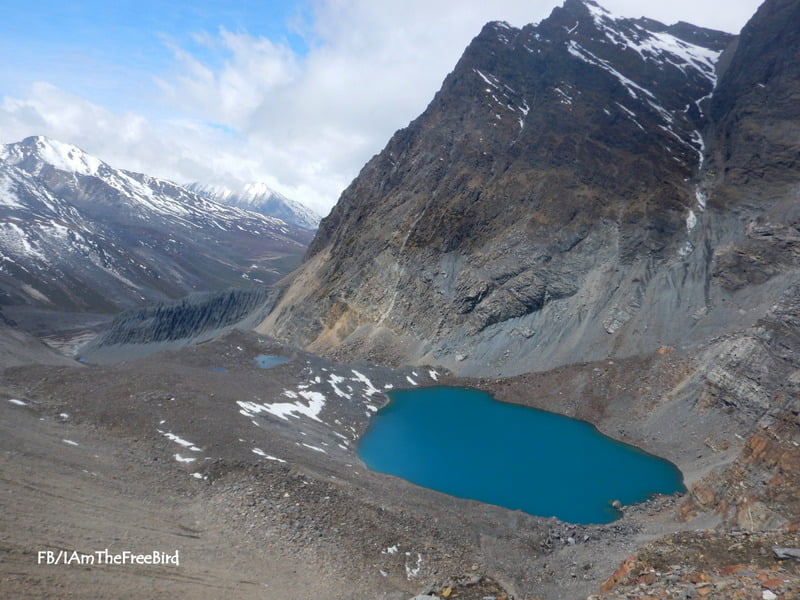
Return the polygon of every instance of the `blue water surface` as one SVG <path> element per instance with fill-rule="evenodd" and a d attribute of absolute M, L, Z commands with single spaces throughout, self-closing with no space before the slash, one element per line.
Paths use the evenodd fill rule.
<path fill-rule="evenodd" d="M 667 494 L 685 491 L 681 472 L 672 463 L 600 434 L 591 424 L 548 412 L 496 401 L 488 393 L 454 386 L 390 391 L 391 402 L 377 413 L 359 445 L 359 456 L 371 470 L 400 477 L 419 485 L 455 496 L 520 510 L 533 515 L 558 518 L 571 523 L 608 523 L 620 515 L 610 504 L 616 499 L 626 505 L 641 502 L 656 493 Z"/>
<path fill-rule="evenodd" d="M 269 355 L 263 354 L 255 357 L 255 360 L 258 367 L 263 369 L 267 369 L 283 363 L 288 362 L 288 359 L 280 356 L 274 355 Z"/>

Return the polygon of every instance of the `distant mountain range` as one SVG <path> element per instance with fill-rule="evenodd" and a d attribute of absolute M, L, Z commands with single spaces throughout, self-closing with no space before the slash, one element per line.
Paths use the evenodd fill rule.
<path fill-rule="evenodd" d="M 126 308 L 203 291 L 272 283 L 298 264 L 312 235 L 310 231 L 273 217 L 217 203 L 171 182 L 117 169 L 67 143 L 40 137 L 34 137 L 0 147 L 0 308 L 15 321 L 25 320 L 24 315 L 33 312 L 115 313 Z"/>
<path fill-rule="evenodd" d="M 263 183 L 248 183 L 236 188 L 231 188 L 219 185 L 206 184 L 195 182 L 184 186 L 189 190 L 219 203 L 254 211 L 265 215 L 278 218 L 291 225 L 310 230 L 316 230 L 321 219 L 319 215 L 304 205 L 273 190 Z"/>

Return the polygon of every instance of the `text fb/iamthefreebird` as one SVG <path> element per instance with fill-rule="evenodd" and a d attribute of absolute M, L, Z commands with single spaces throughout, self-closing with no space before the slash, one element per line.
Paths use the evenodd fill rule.
<path fill-rule="evenodd" d="M 169 552 L 154 550 L 150 552 L 142 553 L 127 551 L 114 552 L 108 549 L 87 553 L 74 550 L 43 550 L 37 552 L 37 564 L 41 565 L 90 566 L 108 565 L 119 566 L 129 565 L 180 566 L 179 551 Z"/>

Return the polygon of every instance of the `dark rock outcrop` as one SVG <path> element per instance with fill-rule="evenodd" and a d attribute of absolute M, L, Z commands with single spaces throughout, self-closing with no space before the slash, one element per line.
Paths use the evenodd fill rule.
<path fill-rule="evenodd" d="M 137 309 L 132 309 L 119 314 L 103 332 L 79 350 L 83 359 L 106 364 L 167 349 L 173 349 L 214 338 L 235 327 L 252 328 L 269 310 L 275 298 L 275 291 L 265 287 L 232 289 L 215 293 L 195 294 L 177 301 L 165 302 Z"/>

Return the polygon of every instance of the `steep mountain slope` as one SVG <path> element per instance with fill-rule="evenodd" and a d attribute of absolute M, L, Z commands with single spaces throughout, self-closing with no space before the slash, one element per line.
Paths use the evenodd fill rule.
<path fill-rule="evenodd" d="M 42 341 L 0 320 L 0 369 L 30 364 L 73 365 L 74 361 L 44 344 Z"/>
<path fill-rule="evenodd" d="M 194 182 L 184 186 L 189 190 L 216 202 L 249 210 L 280 219 L 291 225 L 305 229 L 314 230 L 318 228 L 321 217 L 304 205 L 273 190 L 263 183 L 248 183 L 237 189 L 232 189 L 224 186 L 205 184 L 198 182 Z"/>
<path fill-rule="evenodd" d="M 389 362 L 416 361 L 443 364 L 463 374 L 510 374 L 613 355 L 629 355 L 705 336 L 707 324 L 724 331 L 728 313 L 715 319 L 708 285 L 711 254 L 703 218 L 706 200 L 695 179 L 704 152 L 705 103 L 716 83 L 715 63 L 734 36 L 681 23 L 669 26 L 647 19 L 617 19 L 592 1 L 568 0 L 540 24 L 517 29 L 502 23 L 489 23 L 473 41 L 424 113 L 392 138 L 386 148 L 366 165 L 322 224 L 303 265 L 286 288 L 281 302 L 259 329 L 323 352 L 372 357 Z"/>
<path fill-rule="evenodd" d="M 737 291 L 767 282 L 785 274 L 795 277 L 793 271 L 798 265 L 798 243 L 800 239 L 800 204 L 797 200 L 797 190 L 800 183 L 800 154 L 798 150 L 800 134 L 800 30 L 796 25 L 800 16 L 800 6 L 793 1 L 777 0 L 764 3 L 742 32 L 739 45 L 712 98 L 709 108 L 712 126 L 709 138 L 709 160 L 703 171 L 703 187 L 715 212 L 734 212 L 742 225 L 738 235 L 728 247 L 718 248 L 714 276 L 725 289 Z"/>
<path fill-rule="evenodd" d="M 24 326 L 26 312 L 36 311 L 112 313 L 147 302 L 183 296 L 192 291 L 223 289 L 230 286 L 252 286 L 275 281 L 297 263 L 311 234 L 277 219 L 215 203 L 171 183 L 135 173 L 118 170 L 68 144 L 37 137 L 0 148 L 0 301 L 4 312 Z"/>

